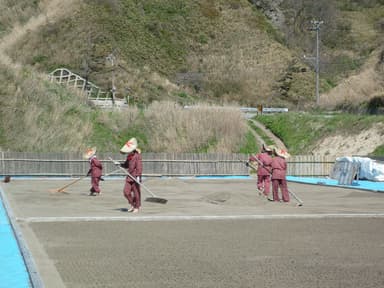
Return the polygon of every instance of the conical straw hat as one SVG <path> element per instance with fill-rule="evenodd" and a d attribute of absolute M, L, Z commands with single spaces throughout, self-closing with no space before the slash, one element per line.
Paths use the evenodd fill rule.
<path fill-rule="evenodd" d="M 87 148 L 84 154 L 83 153 L 83 158 L 86 159 L 88 159 L 95 155 L 97 150 L 96 147 L 91 147 L 93 148 Z"/>
<path fill-rule="evenodd" d="M 136 138 L 131 138 L 130 140 L 126 142 L 122 148 L 121 147 L 120 151 L 122 154 L 127 154 L 137 149 L 137 145 L 138 146 Z"/>
<path fill-rule="evenodd" d="M 286 159 L 287 159 L 291 156 L 290 155 L 286 150 L 277 148 L 275 150 L 276 155 L 277 155 Z"/>

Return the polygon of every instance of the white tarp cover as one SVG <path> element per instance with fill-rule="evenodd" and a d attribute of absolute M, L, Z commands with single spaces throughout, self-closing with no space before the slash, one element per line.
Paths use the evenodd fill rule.
<path fill-rule="evenodd" d="M 336 162 L 340 162 L 344 161 L 358 163 L 360 164 L 360 168 L 358 176 L 360 180 L 380 181 L 384 181 L 384 164 L 380 163 L 377 163 L 376 160 L 371 159 L 366 157 L 340 157 L 336 159 Z"/>

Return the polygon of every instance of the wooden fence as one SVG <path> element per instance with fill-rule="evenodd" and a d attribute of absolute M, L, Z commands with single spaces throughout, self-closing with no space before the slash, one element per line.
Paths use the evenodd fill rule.
<path fill-rule="evenodd" d="M 148 177 L 153 176 L 216 176 L 249 175 L 254 172 L 244 165 L 248 159 L 248 155 L 240 154 L 204 154 L 182 153 L 143 153 L 143 175 Z M 38 153 L 0 152 L 0 175 L 27 176 L 69 176 L 76 177 L 85 175 L 89 168 L 89 164 L 87 160 L 82 159 L 81 154 L 71 153 Z M 287 174 L 293 176 L 328 176 L 332 170 L 335 160 L 329 157 L 308 155 L 310 156 L 293 156 L 288 161 L 288 170 Z M 116 170 L 115 166 L 109 159 L 110 156 L 113 160 L 125 161 L 124 155 L 113 153 L 98 153 L 98 158 L 102 161 L 104 174 L 108 174 Z M 113 175 L 125 175 L 121 172 L 117 172 Z"/>
<path fill-rule="evenodd" d="M 329 176 L 332 170 L 335 163 L 335 158 L 333 157 L 318 155 L 296 155 L 288 159 L 288 168 L 287 175 L 294 176 L 309 176 L 320 177 Z"/>

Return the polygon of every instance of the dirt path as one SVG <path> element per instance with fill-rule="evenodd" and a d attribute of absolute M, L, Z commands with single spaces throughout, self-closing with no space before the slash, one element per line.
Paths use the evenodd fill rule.
<path fill-rule="evenodd" d="M 256 140 L 258 147 L 261 147 L 265 142 L 262 138 L 255 130 L 251 128 L 250 131 L 251 131 L 253 135 Z M 254 121 L 252 120 L 248 120 L 251 121 L 253 123 Z"/>
<path fill-rule="evenodd" d="M 281 140 L 280 138 L 279 138 L 275 135 L 261 123 L 260 122 L 253 119 L 249 119 L 255 126 L 263 131 L 267 136 L 269 138 L 273 141 L 275 146 L 279 147 L 279 148 L 287 150 L 286 146 L 285 145 Z M 258 135 L 256 137 L 257 140 L 260 144 L 261 145 L 266 142 Z"/>
<path fill-rule="evenodd" d="M 13 62 L 11 58 L 5 53 L 6 49 L 11 47 L 19 40 L 27 34 L 37 30 L 40 26 L 48 22 L 54 22 L 58 21 L 61 17 L 67 15 L 68 11 L 72 10 L 77 3 L 79 3 L 79 0 L 54 0 L 50 1 L 43 1 L 42 8 L 43 12 L 39 15 L 30 19 L 27 23 L 21 26 L 19 25 L 15 26 L 10 33 L 1 38 L 0 49 L 0 61 L 5 65 L 12 68 L 16 69 L 20 69 L 21 65 Z"/>

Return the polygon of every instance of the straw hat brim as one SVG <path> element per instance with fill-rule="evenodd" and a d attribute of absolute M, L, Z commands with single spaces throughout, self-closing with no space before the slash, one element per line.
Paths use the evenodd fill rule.
<path fill-rule="evenodd" d="M 276 151 L 276 155 L 277 155 L 286 159 L 288 159 L 290 156 L 290 154 L 286 151 L 282 149 L 277 149 Z"/>
<path fill-rule="evenodd" d="M 131 153 L 132 152 L 137 149 L 137 142 L 136 138 L 131 138 L 130 140 L 126 142 L 122 148 L 120 149 L 120 153 L 125 154 Z"/>
<path fill-rule="evenodd" d="M 272 152 L 273 149 L 267 145 L 265 144 L 262 145 L 263 150 L 265 150 L 267 152 Z"/>
<path fill-rule="evenodd" d="M 96 147 L 91 147 L 93 148 L 88 148 L 84 154 L 83 153 L 83 158 L 86 159 L 88 159 L 95 155 L 97 150 Z"/>

